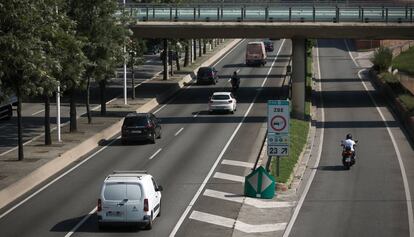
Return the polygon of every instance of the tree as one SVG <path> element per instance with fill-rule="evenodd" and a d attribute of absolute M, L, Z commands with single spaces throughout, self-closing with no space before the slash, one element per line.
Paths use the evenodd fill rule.
<path fill-rule="evenodd" d="M 88 59 L 84 76 L 86 83 L 86 106 L 88 121 L 90 124 L 92 121 L 90 107 L 90 88 L 92 80 L 99 81 L 105 81 L 99 85 L 104 88 L 106 80 L 109 78 L 108 73 L 112 74 L 115 69 L 116 62 L 119 58 L 118 56 L 125 42 L 126 37 L 130 32 L 125 28 L 123 24 L 119 24 L 115 15 L 118 5 L 116 1 L 108 0 L 93 0 L 89 1 L 77 0 L 71 0 L 73 8 L 73 19 L 77 21 L 77 34 L 81 37 L 88 39 L 83 47 L 83 51 Z M 106 101 L 101 101 L 102 106 Z M 106 97 L 101 95 L 102 100 Z M 123 17 L 120 21 L 123 22 Z M 106 89 L 101 90 L 101 92 Z"/>
<path fill-rule="evenodd" d="M 391 49 L 381 46 L 375 51 L 373 57 L 370 59 L 374 66 L 376 68 L 381 72 L 386 71 L 391 65 L 392 61 L 392 57 L 393 55 Z"/>
<path fill-rule="evenodd" d="M 9 0 L 1 2 L 0 13 L 0 79 L 4 93 L 11 93 L 15 94 L 18 100 L 17 112 L 18 144 L 18 160 L 24 160 L 22 129 L 22 118 L 21 114 L 22 104 L 22 98 L 32 95 L 42 94 L 44 89 L 38 86 L 39 77 L 43 80 L 51 80 L 53 85 L 53 79 L 48 73 L 47 68 L 54 68 L 58 64 L 52 59 L 48 59 L 45 50 L 45 46 L 51 42 L 43 42 L 41 37 L 51 29 L 47 26 L 48 19 L 44 17 L 45 12 L 50 12 L 50 8 L 47 1 L 43 0 L 36 1 L 20 0 Z"/>

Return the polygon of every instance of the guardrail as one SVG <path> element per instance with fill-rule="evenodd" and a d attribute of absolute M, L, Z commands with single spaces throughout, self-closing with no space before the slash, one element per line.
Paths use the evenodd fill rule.
<path fill-rule="evenodd" d="M 128 4 L 120 11 L 124 11 L 133 18 L 140 21 L 175 21 L 224 22 L 337 22 L 358 22 L 369 23 L 373 22 L 390 23 L 413 23 L 413 12 L 414 6 L 410 5 L 398 5 L 354 6 L 349 5 L 344 6 L 338 5 L 314 5 L 304 4 L 300 5 L 294 4 L 264 4 L 260 5 L 244 4 L 239 5 L 231 4 L 194 4 L 172 5 L 167 4 L 163 5 L 157 4 Z"/>

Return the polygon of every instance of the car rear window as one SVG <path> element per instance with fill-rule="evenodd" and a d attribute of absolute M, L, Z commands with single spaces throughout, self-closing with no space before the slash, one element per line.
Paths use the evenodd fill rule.
<path fill-rule="evenodd" d="M 212 70 L 209 68 L 200 68 L 198 72 L 198 75 L 201 76 L 207 76 L 211 74 Z"/>
<path fill-rule="evenodd" d="M 141 200 L 142 196 L 142 190 L 140 185 L 138 184 L 127 184 L 126 194 L 126 198 L 129 200 Z"/>
<path fill-rule="evenodd" d="M 212 100 L 225 100 L 230 99 L 229 95 L 213 95 L 212 98 Z"/>
<path fill-rule="evenodd" d="M 148 122 L 146 117 L 142 116 L 143 117 L 129 117 L 125 118 L 124 122 L 124 126 L 143 126 L 147 125 Z"/>
<path fill-rule="evenodd" d="M 124 183 L 107 183 L 104 187 L 104 196 L 105 200 L 117 201 L 124 200 L 126 197 L 126 184 Z"/>

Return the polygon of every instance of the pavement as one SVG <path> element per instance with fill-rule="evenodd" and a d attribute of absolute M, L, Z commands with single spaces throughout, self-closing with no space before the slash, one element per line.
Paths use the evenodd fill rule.
<path fill-rule="evenodd" d="M 92 123 L 88 124 L 86 116 L 82 116 L 78 118 L 78 132 L 69 133 L 69 126 L 62 127 L 62 142 L 58 142 L 56 131 L 52 131 L 52 145 L 45 146 L 42 139 L 38 139 L 24 146 L 25 159 L 22 161 L 17 161 L 17 149 L 0 157 L 0 209 L 6 207 L 43 182 L 56 176 L 61 171 L 66 169 L 71 165 L 83 159 L 91 152 L 95 150 L 100 146 L 110 143 L 119 134 L 123 119 L 126 114 L 130 112 L 149 112 L 161 104 L 166 102 L 183 87 L 190 83 L 194 74 L 199 66 L 209 65 L 217 60 L 241 40 L 237 39 L 227 41 L 201 57 L 198 57 L 196 61 L 192 64 L 193 72 L 188 74 L 177 73 L 167 81 L 162 80 L 161 75 L 159 75 L 150 80 L 146 81 L 136 88 L 136 100 L 128 99 L 128 105 L 124 104 L 123 98 L 116 98 L 107 104 L 107 114 L 102 117 L 98 111 L 92 111 L 93 119 Z"/>

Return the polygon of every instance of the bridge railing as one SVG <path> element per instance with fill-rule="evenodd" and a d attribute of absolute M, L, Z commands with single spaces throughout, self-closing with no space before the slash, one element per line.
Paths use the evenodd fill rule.
<path fill-rule="evenodd" d="M 236 6 L 233 4 L 207 5 L 209 4 L 189 5 L 162 5 L 140 4 L 129 4 L 124 7 L 131 17 L 139 21 L 170 21 L 229 22 L 330 22 L 360 22 L 411 23 L 413 22 L 413 12 L 414 6 L 410 5 L 371 6 L 353 6 L 349 5 L 345 6 L 333 5 L 311 5 L 307 4 L 303 5 L 256 5 L 248 4 Z"/>

